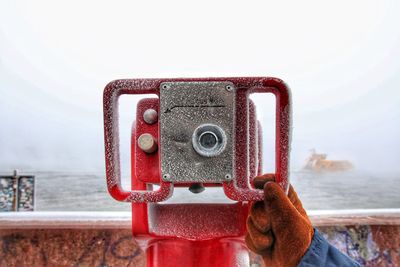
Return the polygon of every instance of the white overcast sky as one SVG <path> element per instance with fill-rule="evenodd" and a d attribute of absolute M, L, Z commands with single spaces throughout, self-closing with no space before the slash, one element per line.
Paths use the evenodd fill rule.
<path fill-rule="evenodd" d="M 400 91 L 400 1 L 141 1 L 11 1 L 1 0 L 0 8 L 0 172 L 14 169 L 104 171 L 102 116 L 102 90 L 109 81 L 120 78 L 236 76 L 274 76 L 284 79 L 292 89 L 294 125 L 292 148 L 292 167 L 297 170 L 301 167 L 311 148 L 327 153 L 332 159 L 351 159 L 359 169 L 400 171 Z M 129 99 L 123 99 L 121 106 L 123 158 L 127 168 L 129 129 L 135 109 Z M 258 106 L 260 115 L 269 108 Z M 268 119 L 272 115 L 264 112 L 263 118 Z"/>

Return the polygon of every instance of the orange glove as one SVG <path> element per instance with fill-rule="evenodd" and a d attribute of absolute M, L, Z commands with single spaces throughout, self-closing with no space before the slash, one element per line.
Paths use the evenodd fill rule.
<path fill-rule="evenodd" d="M 273 182 L 275 178 L 273 174 L 267 174 L 254 179 L 254 184 L 256 188 L 264 188 L 265 197 L 264 201 L 252 203 L 250 213 L 247 222 L 247 226 L 248 232 L 245 239 L 246 243 L 250 250 L 262 256 L 266 266 L 283 267 L 288 267 L 297 266 L 311 244 L 314 232 L 312 225 L 297 195 L 291 185 L 287 196 L 278 184 Z"/>

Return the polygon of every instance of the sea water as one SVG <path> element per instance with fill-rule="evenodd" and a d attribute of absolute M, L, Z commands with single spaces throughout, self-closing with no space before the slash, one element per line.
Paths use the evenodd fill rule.
<path fill-rule="evenodd" d="M 291 173 L 291 181 L 306 209 L 359 209 L 382 208 L 400 208 L 400 173 L 375 173 L 359 171 L 338 172 L 332 173 L 298 171 Z M 107 191 L 105 174 L 101 173 L 57 172 L 35 172 L 36 180 L 36 205 L 35 210 L 40 211 L 130 211 L 131 207 L 129 203 L 118 202 L 111 197 Z M 176 189 L 173 196 L 167 203 L 178 203 L 197 202 L 216 203 L 231 202 L 225 196 L 221 188 L 207 188 L 203 193 L 193 194 L 185 188 Z"/>

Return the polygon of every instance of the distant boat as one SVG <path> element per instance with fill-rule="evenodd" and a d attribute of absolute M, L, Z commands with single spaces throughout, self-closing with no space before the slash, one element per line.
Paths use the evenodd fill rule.
<path fill-rule="evenodd" d="M 354 166 L 350 161 L 344 160 L 328 160 L 327 158 L 327 154 L 318 154 L 315 149 L 311 149 L 311 154 L 302 170 L 318 171 L 316 172 L 323 171 L 332 172 L 341 171 L 345 171 L 350 170 L 354 168 Z"/>

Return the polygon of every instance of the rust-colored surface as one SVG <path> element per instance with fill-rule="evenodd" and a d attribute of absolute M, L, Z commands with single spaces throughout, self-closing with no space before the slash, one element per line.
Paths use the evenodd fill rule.
<path fill-rule="evenodd" d="M 371 227 L 373 238 L 379 249 L 378 252 L 378 256 L 376 260 L 366 266 L 376 266 L 380 267 L 387 266 L 400 266 L 400 226 L 384 226 L 386 227 L 378 226 L 373 226 Z M 392 265 L 388 265 L 389 262 Z"/>
<path fill-rule="evenodd" d="M 55 229 L 37 230 L 33 229 L 21 230 L 4 230 L 0 229 L 0 266 L 132 266 L 145 266 L 145 256 L 133 238 L 130 230 L 90 230 Z"/>
<path fill-rule="evenodd" d="M 31 213 L 8 213 L 0 214 L 0 266 L 124 266 L 145 266 L 145 254 L 139 247 L 132 236 L 130 217 L 130 213 L 103 213 L 35 212 Z M 400 210 L 346 210 L 344 211 L 310 211 L 310 218 L 313 223 L 330 243 L 357 261 L 363 266 L 400 266 Z M 250 254 L 250 263 L 261 263 L 261 258 L 254 254 Z"/>
<path fill-rule="evenodd" d="M 125 229 L 10 229 L 0 229 L 0 266 L 132 266 L 145 266 L 145 255 L 132 237 L 130 230 Z M 400 266 L 400 225 L 377 225 L 373 226 L 362 225 L 358 226 L 324 226 L 318 228 L 329 242 L 356 260 L 364 266 Z M 259 262 L 260 258 L 255 255 L 250 255 L 251 263 Z"/>

